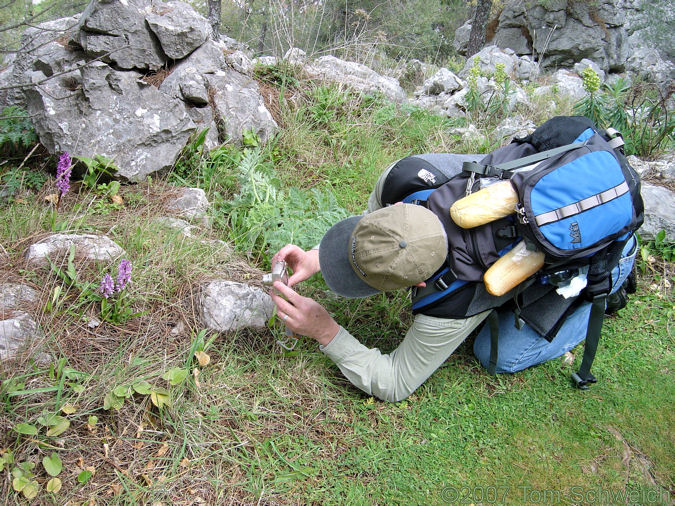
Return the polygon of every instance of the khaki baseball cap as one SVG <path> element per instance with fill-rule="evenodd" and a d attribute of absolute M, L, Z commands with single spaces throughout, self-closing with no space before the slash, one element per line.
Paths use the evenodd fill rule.
<path fill-rule="evenodd" d="M 369 296 L 378 292 L 410 287 L 431 277 L 445 262 L 448 248 L 445 230 L 435 214 L 422 206 L 411 204 L 400 204 L 387 207 L 365 215 L 350 217 L 334 225 L 324 236 L 320 244 L 319 257 L 322 275 L 330 288 L 339 295 L 352 298 Z"/>

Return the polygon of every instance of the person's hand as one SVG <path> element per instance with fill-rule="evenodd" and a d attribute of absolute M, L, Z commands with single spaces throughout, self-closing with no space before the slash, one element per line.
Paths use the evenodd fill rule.
<path fill-rule="evenodd" d="M 339 330 L 339 326 L 333 319 L 324 307 L 317 302 L 310 298 L 302 296 L 281 282 L 275 281 L 270 293 L 271 297 L 277 308 L 277 315 L 287 327 L 297 334 L 311 337 L 324 346 L 331 342 Z"/>
<path fill-rule="evenodd" d="M 300 282 L 308 279 L 320 270 L 318 250 L 311 250 L 307 252 L 297 246 L 289 244 L 285 246 L 275 254 L 272 260 L 272 264 L 278 261 L 285 261 L 292 271 L 292 275 L 288 278 L 288 286 L 290 287 Z"/>

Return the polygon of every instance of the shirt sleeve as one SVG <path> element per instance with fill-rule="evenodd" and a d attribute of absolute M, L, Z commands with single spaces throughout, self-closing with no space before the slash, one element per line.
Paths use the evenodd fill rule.
<path fill-rule="evenodd" d="M 464 319 L 447 319 L 421 315 L 416 316 L 413 324 L 396 350 L 389 354 L 384 354 L 375 348 L 367 348 L 341 326 L 338 333 L 328 345 L 320 347 L 321 351 L 335 363 L 350 382 L 366 393 L 387 401 L 399 401 L 406 398 L 420 386 L 452 353 L 464 340 L 487 316 L 489 311 Z"/>

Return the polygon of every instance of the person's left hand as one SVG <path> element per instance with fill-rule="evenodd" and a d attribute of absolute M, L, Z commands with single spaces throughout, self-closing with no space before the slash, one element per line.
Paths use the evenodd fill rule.
<path fill-rule="evenodd" d="M 287 327 L 297 334 L 311 337 L 324 346 L 331 342 L 339 330 L 339 326 L 333 319 L 325 308 L 311 298 L 301 296 L 291 288 L 278 281 L 273 283 L 273 289 L 269 292 L 277 308 L 277 315 Z"/>

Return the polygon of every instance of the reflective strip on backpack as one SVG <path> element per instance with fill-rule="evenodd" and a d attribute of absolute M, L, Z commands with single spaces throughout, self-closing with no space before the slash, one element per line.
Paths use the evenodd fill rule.
<path fill-rule="evenodd" d="M 583 212 L 613 200 L 629 192 L 629 186 L 625 180 L 622 183 L 603 192 L 591 196 L 582 200 L 548 212 L 540 214 L 535 217 L 536 224 L 541 227 L 542 226 Z"/>

